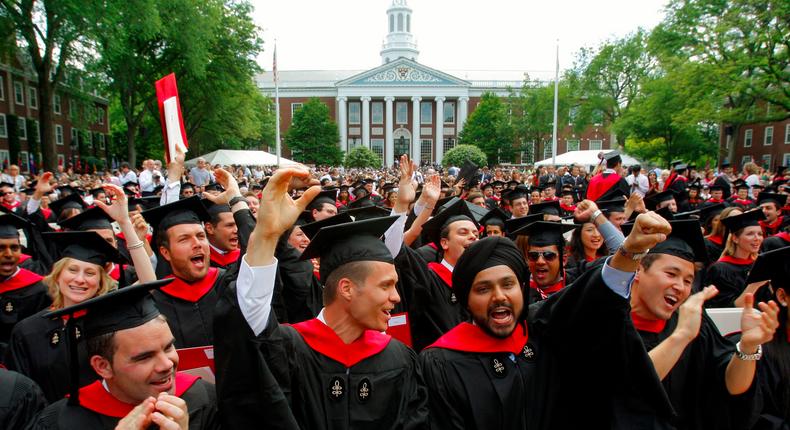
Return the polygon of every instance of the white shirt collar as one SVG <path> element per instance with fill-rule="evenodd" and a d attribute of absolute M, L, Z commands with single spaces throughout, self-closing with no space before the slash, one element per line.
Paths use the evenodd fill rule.
<path fill-rule="evenodd" d="M 449 270 L 451 271 L 449 272 L 453 272 L 454 268 L 454 266 L 452 265 L 444 259 L 442 259 L 441 264 Z"/>
<path fill-rule="evenodd" d="M 215 251 L 221 255 L 225 255 L 227 252 L 220 249 L 214 246 L 210 243 L 209 242 L 210 247 Z"/>

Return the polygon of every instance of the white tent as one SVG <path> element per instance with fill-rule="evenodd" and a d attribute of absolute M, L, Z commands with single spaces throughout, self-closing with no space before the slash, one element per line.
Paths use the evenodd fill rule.
<path fill-rule="evenodd" d="M 211 165 L 233 165 L 256 166 L 273 166 L 277 165 L 277 156 L 264 151 L 242 150 L 217 150 L 201 156 Z M 281 157 L 280 164 L 282 165 L 299 164 L 291 160 Z M 197 157 L 186 161 L 186 165 L 192 166 L 197 164 L 197 159 L 201 157 Z"/>
<path fill-rule="evenodd" d="M 535 163 L 536 166 L 544 166 L 553 164 L 559 166 L 566 166 L 571 164 L 585 166 L 591 172 L 594 167 L 600 162 L 598 155 L 603 152 L 603 153 L 610 152 L 610 150 L 581 150 L 577 151 L 571 151 L 561 154 L 556 157 L 556 161 L 553 162 L 552 157 Z M 626 154 L 621 153 L 621 157 L 623 161 L 623 166 L 628 166 L 637 164 L 641 164 L 640 161 Z"/>

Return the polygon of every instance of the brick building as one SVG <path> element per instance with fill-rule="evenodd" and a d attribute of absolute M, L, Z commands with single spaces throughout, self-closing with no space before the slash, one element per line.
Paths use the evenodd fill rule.
<path fill-rule="evenodd" d="M 741 169 L 745 163 L 752 161 L 765 168 L 772 171 L 777 167 L 790 165 L 790 117 L 781 121 L 752 123 L 743 125 L 737 129 L 737 136 L 732 136 L 732 128 L 724 126 L 720 135 L 720 161 L 730 161 L 736 169 Z M 730 149 L 729 145 L 734 142 L 732 160 L 728 157 Z"/>
<path fill-rule="evenodd" d="M 332 71 L 278 71 L 281 133 L 285 135 L 294 113 L 308 98 L 317 97 L 329 106 L 330 113 L 337 123 L 340 134 L 339 146 L 344 152 L 361 145 L 369 148 L 379 155 L 386 165 L 392 165 L 397 154 L 408 153 L 417 162 L 440 163 L 446 151 L 454 147 L 466 120 L 476 107 L 483 93 L 490 92 L 503 96 L 508 95 L 509 89 L 522 87 L 523 73 L 464 71 L 449 73 L 431 68 L 418 62 L 419 53 L 412 31 L 412 11 L 403 0 L 394 0 L 387 12 L 387 34 L 380 52 L 382 65 L 368 70 Z M 593 124 L 580 134 L 575 134 L 569 126 L 559 128 L 558 154 L 571 150 L 607 149 L 612 147 L 614 139 L 602 124 Z M 525 142 L 514 160 L 501 160 L 502 163 L 532 163 L 552 156 L 550 142 Z M 267 72 L 256 76 L 257 87 L 266 95 L 274 99 L 273 73 Z M 287 157 L 291 154 L 285 142 L 282 153 Z"/>
<path fill-rule="evenodd" d="M 28 63 L 23 53 L 19 52 L 9 58 L 0 58 L 0 165 L 19 164 L 22 173 L 29 173 L 35 158 L 31 156 L 31 149 L 36 153 L 35 164 L 40 165 L 41 158 L 39 114 L 39 94 L 35 73 Z M 70 82 L 59 87 L 53 97 L 54 131 L 59 165 L 76 164 L 81 153 L 84 160 L 90 157 L 106 161 L 108 157 L 109 141 L 108 100 L 99 96 L 96 92 L 86 91 L 80 82 Z"/>

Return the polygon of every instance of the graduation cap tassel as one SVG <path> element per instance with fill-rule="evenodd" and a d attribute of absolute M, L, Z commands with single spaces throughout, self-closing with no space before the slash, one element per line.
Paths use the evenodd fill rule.
<path fill-rule="evenodd" d="M 69 371 L 70 375 L 70 396 L 68 402 L 69 405 L 74 406 L 79 406 L 79 366 L 78 349 L 77 326 L 76 319 L 72 316 L 67 320 L 66 329 L 68 338 L 68 342 L 67 346 L 71 365 Z"/>

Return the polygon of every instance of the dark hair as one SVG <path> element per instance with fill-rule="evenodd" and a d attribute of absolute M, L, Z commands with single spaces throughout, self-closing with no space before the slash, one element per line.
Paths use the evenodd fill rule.
<path fill-rule="evenodd" d="M 156 241 L 157 245 L 163 247 L 167 249 L 169 249 L 169 239 L 167 231 L 167 229 L 156 229 Z"/>
<path fill-rule="evenodd" d="M 86 348 L 88 353 L 88 357 L 98 355 L 106 359 L 112 363 L 116 348 L 114 340 L 115 332 L 109 333 L 93 337 L 87 339 L 86 344 Z"/>
<path fill-rule="evenodd" d="M 357 284 L 362 284 L 367 276 L 368 268 L 367 261 L 355 261 L 341 265 L 330 273 L 326 280 L 323 292 L 323 304 L 326 306 L 332 303 L 336 297 L 338 284 L 343 279 L 348 279 Z"/>
<path fill-rule="evenodd" d="M 573 232 L 570 240 L 568 246 L 570 254 L 576 261 L 584 261 L 586 257 L 583 244 L 581 239 L 583 227 L 583 224 L 581 228 L 576 228 Z M 608 250 L 605 243 L 602 243 L 601 247 L 596 252 L 597 257 L 608 255 Z"/>
<path fill-rule="evenodd" d="M 640 264 L 645 270 L 648 270 L 651 266 L 661 255 L 662 254 L 648 254 L 641 259 Z"/>
<path fill-rule="evenodd" d="M 312 210 L 322 211 L 324 207 L 325 204 L 333 205 L 324 199 L 316 199 L 312 201 L 311 202 L 306 209 L 311 212 L 312 212 Z"/>

